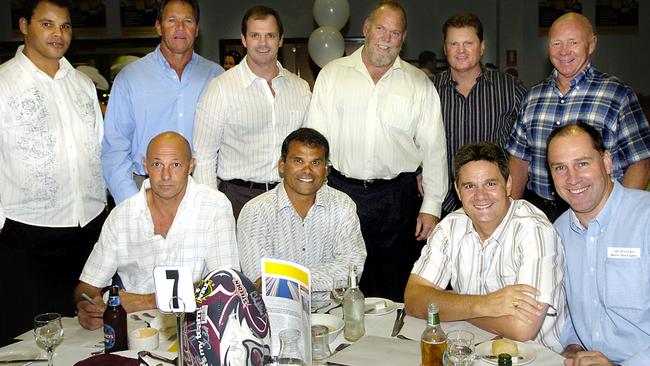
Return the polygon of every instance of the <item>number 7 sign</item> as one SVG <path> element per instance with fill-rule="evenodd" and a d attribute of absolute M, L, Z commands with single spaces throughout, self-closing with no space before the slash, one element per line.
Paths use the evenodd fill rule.
<path fill-rule="evenodd" d="M 193 312 L 197 309 L 194 297 L 194 288 L 190 271 L 188 267 L 170 266 L 159 266 L 154 268 L 154 279 L 156 294 L 156 300 L 158 309 L 164 313 L 184 313 Z"/>

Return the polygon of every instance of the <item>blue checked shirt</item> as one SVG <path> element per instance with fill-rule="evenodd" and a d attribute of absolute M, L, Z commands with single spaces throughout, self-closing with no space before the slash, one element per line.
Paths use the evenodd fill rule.
<path fill-rule="evenodd" d="M 525 99 L 518 119 L 513 129 L 506 149 L 509 154 L 526 161 L 530 162 L 527 188 L 543 198 L 554 200 L 554 195 L 546 158 L 546 141 L 553 130 L 565 125 L 580 122 L 594 126 L 603 136 L 605 147 L 610 151 L 613 161 L 612 177 L 620 182 L 628 166 L 643 159 L 650 158 L 650 126 L 632 89 L 624 84 L 619 79 L 596 70 L 590 64 L 571 82 L 569 91 L 563 96 L 555 84 L 556 70 L 544 81 L 530 89 Z"/>

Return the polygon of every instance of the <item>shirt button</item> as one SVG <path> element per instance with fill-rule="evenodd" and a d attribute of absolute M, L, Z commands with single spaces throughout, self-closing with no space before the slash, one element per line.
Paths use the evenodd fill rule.
<path fill-rule="evenodd" d="M 590 243 L 591 242 L 594 242 L 595 240 L 595 239 L 593 236 L 589 238 Z"/>
<path fill-rule="evenodd" d="M 565 102 L 562 98 L 560 101 L 561 105 L 562 104 Z"/>
<path fill-rule="evenodd" d="M 179 113 L 179 117 L 183 117 L 183 113 Z"/>
<path fill-rule="evenodd" d="M 556 125 L 560 125 L 560 121 L 559 120 L 555 122 Z"/>
<path fill-rule="evenodd" d="M 592 266 L 590 269 L 591 272 L 594 272 L 595 270 L 594 266 L 593 268 Z"/>
<path fill-rule="evenodd" d="M 599 332 L 595 332 L 595 337 L 599 338 L 598 337 L 600 336 Z"/>
<path fill-rule="evenodd" d="M 598 301 L 597 300 L 593 300 L 594 305 L 595 304 L 598 304 Z"/>

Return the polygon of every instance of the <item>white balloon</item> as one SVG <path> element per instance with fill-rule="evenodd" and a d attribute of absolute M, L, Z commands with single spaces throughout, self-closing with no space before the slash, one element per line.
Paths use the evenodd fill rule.
<path fill-rule="evenodd" d="M 315 20 L 320 27 L 329 26 L 341 30 L 348 20 L 350 10 L 348 0 L 315 0 L 313 7 L 313 15 Z"/>
<path fill-rule="evenodd" d="M 314 30 L 310 36 L 308 42 L 308 50 L 312 59 L 319 67 L 323 67 L 332 60 L 341 57 L 344 53 L 344 38 L 338 30 L 332 27 L 327 26 L 323 26 Z"/>

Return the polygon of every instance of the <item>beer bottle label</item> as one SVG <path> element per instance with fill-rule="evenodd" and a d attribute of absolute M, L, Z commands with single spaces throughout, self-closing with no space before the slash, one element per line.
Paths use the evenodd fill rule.
<path fill-rule="evenodd" d="M 118 296 L 110 296 L 108 302 L 107 306 L 117 306 L 121 304 L 120 297 Z"/>
<path fill-rule="evenodd" d="M 108 350 L 112 349 L 115 346 L 116 336 L 114 328 L 110 325 L 104 324 L 104 337 L 105 349 Z"/>

